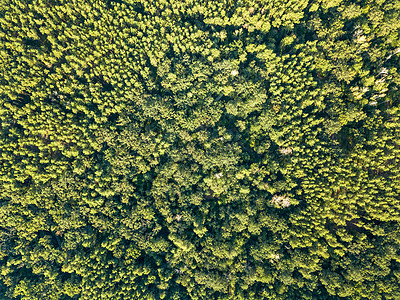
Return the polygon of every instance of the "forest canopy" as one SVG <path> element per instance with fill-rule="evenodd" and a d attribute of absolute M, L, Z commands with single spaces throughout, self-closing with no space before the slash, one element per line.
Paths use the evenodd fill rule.
<path fill-rule="evenodd" d="M 180 300 L 203 299 L 400 299 L 400 0 L 98 0 L 0 0 L 0 298 L 28 300 L 105 299 L 153 299 Z"/>

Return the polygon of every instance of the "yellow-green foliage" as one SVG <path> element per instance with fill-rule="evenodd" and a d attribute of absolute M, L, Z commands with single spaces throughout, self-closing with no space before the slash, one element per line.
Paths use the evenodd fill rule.
<path fill-rule="evenodd" d="M 76 0 L 0 0 L 0 299 L 9 299 L 341 299 L 400 299 L 400 124 L 400 72 L 400 0 L 337 1 L 327 0 L 217 0 L 213 1 L 179 0 L 80 1 Z"/>

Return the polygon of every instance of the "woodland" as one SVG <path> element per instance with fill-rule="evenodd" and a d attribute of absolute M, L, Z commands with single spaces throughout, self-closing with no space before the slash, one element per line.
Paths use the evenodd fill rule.
<path fill-rule="evenodd" d="M 363 299 L 374 300 L 400 299 L 400 0 L 0 0 L 0 299 L 41 300 L 159 300 Z"/>

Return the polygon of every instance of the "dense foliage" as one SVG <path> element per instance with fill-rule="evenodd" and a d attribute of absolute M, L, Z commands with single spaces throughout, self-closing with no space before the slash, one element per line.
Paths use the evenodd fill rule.
<path fill-rule="evenodd" d="M 123 0 L 107 1 L 71 0 L 0 0 L 0 299 L 358 299 L 400 299 L 400 70 L 400 0 L 212 0 Z"/>

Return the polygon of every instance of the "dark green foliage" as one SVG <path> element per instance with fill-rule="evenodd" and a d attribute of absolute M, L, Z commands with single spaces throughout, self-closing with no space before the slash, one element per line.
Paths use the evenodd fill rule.
<path fill-rule="evenodd" d="M 0 299 L 7 299 L 335 299 L 400 299 L 400 259 L 400 72 L 400 0 L 353 1 L 331 0 L 154 1 L 0 0 Z"/>

